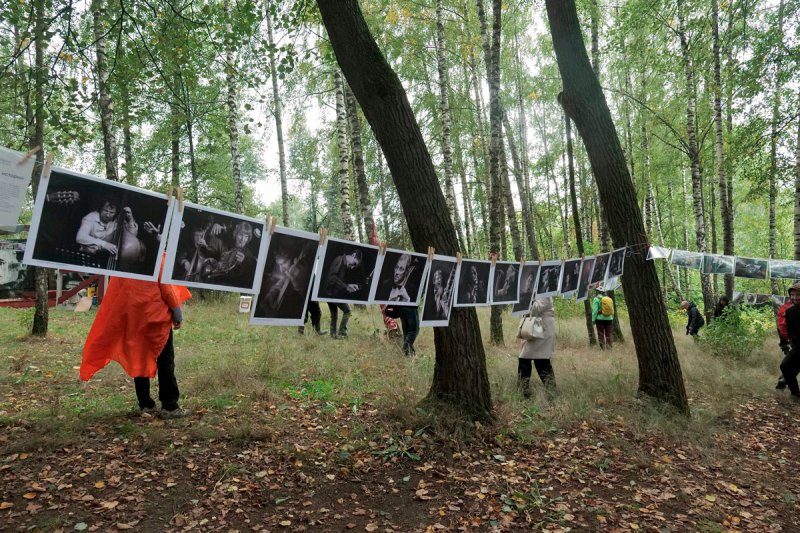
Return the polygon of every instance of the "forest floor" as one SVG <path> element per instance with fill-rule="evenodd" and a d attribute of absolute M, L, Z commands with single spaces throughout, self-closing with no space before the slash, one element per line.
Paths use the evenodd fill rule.
<path fill-rule="evenodd" d="M 94 314 L 53 311 L 49 336 L 43 340 L 26 338 L 24 311 L 0 310 L 0 531 L 503 531 L 507 530 L 614 531 L 800 531 L 800 405 L 773 389 L 779 355 L 774 338 L 744 362 L 714 358 L 683 336 L 675 337 L 693 413 L 690 419 L 666 412 L 650 401 L 636 399 L 636 361 L 630 341 L 607 353 L 585 346 L 585 327 L 580 319 L 560 319 L 555 367 L 560 394 L 550 399 L 539 390 L 527 401 L 515 391 L 516 347 L 511 320 L 506 322 L 507 346 L 486 348 L 497 422 L 490 427 L 438 419 L 416 407 L 429 385 L 434 364 L 431 330 L 423 331 L 415 359 L 405 359 L 395 341 L 386 339 L 376 310 L 355 311 L 348 341 L 298 334 L 295 328 L 256 328 L 234 312 L 236 302 L 194 303 L 186 310 L 187 326 L 176 335 L 177 374 L 185 405 L 195 412 L 190 418 L 168 421 L 136 414 L 133 384 L 114 363 L 86 384 L 76 377 L 82 345 Z M 488 323 L 488 311 L 480 311 L 482 324 Z"/>

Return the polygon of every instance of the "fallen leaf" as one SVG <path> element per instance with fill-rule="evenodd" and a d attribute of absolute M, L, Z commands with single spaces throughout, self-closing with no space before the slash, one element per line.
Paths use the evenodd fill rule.
<path fill-rule="evenodd" d="M 9 508 L 13 507 L 14 504 L 10 502 L 5 502 L 5 501 L 0 503 L 0 510 L 8 509 Z"/>
<path fill-rule="evenodd" d="M 26 499 L 34 499 L 37 495 L 37 493 L 35 492 L 26 492 L 28 493 L 24 493 L 22 497 Z"/>
<path fill-rule="evenodd" d="M 75 524 L 74 529 L 75 530 L 79 531 L 83 531 L 87 529 L 88 527 L 88 525 L 84 522 L 80 522 Z"/>
<path fill-rule="evenodd" d="M 378 529 L 378 525 L 375 523 L 369 523 L 365 526 L 365 530 L 369 532 L 372 532 L 377 530 Z"/>
<path fill-rule="evenodd" d="M 119 505 L 119 501 L 102 501 L 100 504 L 102 508 L 109 509 L 113 509 L 117 506 Z"/>

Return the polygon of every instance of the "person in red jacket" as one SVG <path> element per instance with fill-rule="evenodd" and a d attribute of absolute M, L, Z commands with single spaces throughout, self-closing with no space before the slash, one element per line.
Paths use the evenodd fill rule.
<path fill-rule="evenodd" d="M 178 403 L 180 394 L 175 376 L 173 337 L 172 330 L 181 328 L 183 320 L 181 304 L 192 296 L 185 287 L 163 284 L 159 281 L 154 282 L 112 277 L 85 343 L 79 377 L 86 382 L 112 360 L 118 362 L 129 376 L 133 377 L 139 407 L 142 412 L 157 413 L 156 405 L 150 394 L 150 381 L 158 372 L 159 382 L 159 398 L 162 408 L 159 413 L 162 418 L 179 418 L 190 414 L 188 410 L 180 408 Z"/>
<path fill-rule="evenodd" d="M 790 350 L 781 363 L 780 368 L 785 382 L 791 394 L 795 399 L 800 400 L 800 386 L 798 382 L 797 376 L 800 371 L 800 282 L 793 285 L 788 291 L 790 300 L 792 304 L 785 312 L 785 318 L 786 330 L 790 345 Z"/>
<path fill-rule="evenodd" d="M 784 356 L 788 356 L 790 350 L 790 346 L 787 329 L 786 328 L 786 311 L 794 304 L 788 299 L 778 310 L 777 317 L 777 328 L 779 336 L 779 345 Z M 781 390 L 786 389 L 786 382 L 782 374 L 778 379 L 776 389 Z"/>

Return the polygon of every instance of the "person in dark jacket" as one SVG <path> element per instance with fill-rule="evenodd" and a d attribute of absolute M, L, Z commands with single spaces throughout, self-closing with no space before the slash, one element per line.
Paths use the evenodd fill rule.
<path fill-rule="evenodd" d="M 793 305 L 787 309 L 785 314 L 786 322 L 786 330 L 790 345 L 790 350 L 781 363 L 780 367 L 784 380 L 792 395 L 796 400 L 800 400 L 800 385 L 798 385 L 797 375 L 800 373 L 800 283 L 796 283 L 788 290 L 790 300 Z"/>
<path fill-rule="evenodd" d="M 718 319 L 722 317 L 726 311 L 729 305 L 729 300 L 727 296 L 720 296 L 714 310 L 714 319 Z"/>
<path fill-rule="evenodd" d="M 687 312 L 688 319 L 686 331 L 686 334 L 696 337 L 700 328 L 703 327 L 705 321 L 696 306 L 693 302 L 684 301 L 680 304 Z"/>
<path fill-rule="evenodd" d="M 777 314 L 777 328 L 779 336 L 779 346 L 784 356 L 788 356 L 790 349 L 790 344 L 787 331 L 786 322 L 786 311 L 793 306 L 791 300 L 787 300 L 784 304 L 779 307 Z M 781 374 L 778 379 L 776 389 L 783 390 L 786 388 L 786 382 Z"/>

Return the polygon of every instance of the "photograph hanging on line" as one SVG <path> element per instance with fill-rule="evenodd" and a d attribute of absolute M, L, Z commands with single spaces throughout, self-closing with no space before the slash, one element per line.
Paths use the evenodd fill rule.
<path fill-rule="evenodd" d="M 735 276 L 738 277 L 753 279 L 767 279 L 769 260 L 765 259 L 741 257 L 737 256 L 735 258 Z"/>
<path fill-rule="evenodd" d="M 563 262 L 556 260 L 546 261 L 541 263 L 534 300 L 557 295 L 559 291 L 562 272 Z"/>
<path fill-rule="evenodd" d="M 796 280 L 800 280 L 800 261 L 788 260 L 769 260 L 769 272 L 770 278 Z"/>
<path fill-rule="evenodd" d="M 699 270 L 701 269 L 703 260 L 703 255 L 702 253 L 679 250 L 673 250 L 671 256 L 671 263 L 677 266 Z"/>
<path fill-rule="evenodd" d="M 624 265 L 627 247 L 623 247 L 617 249 L 612 252 L 608 268 L 607 277 L 619 277 L 623 275 L 624 269 Z"/>
<path fill-rule="evenodd" d="M 491 274 L 492 282 L 492 287 L 490 304 L 512 304 L 518 302 L 519 298 L 520 274 L 520 263 L 516 262 L 502 261 L 498 261 L 493 265 Z"/>
<path fill-rule="evenodd" d="M 335 238 L 328 238 L 320 251 L 312 298 L 317 301 L 336 303 L 368 303 L 373 283 L 378 281 L 375 272 L 378 260 L 379 250 L 377 246 L 356 243 Z"/>
<path fill-rule="evenodd" d="M 596 256 L 594 266 L 590 280 L 590 288 L 605 281 L 611 255 L 611 252 L 602 254 Z"/>
<path fill-rule="evenodd" d="M 316 264 L 320 238 L 318 234 L 277 226 L 270 237 L 260 285 L 260 290 L 254 303 L 249 324 L 266 325 L 303 326 L 307 305 L 311 290 L 313 273 Z"/>
<path fill-rule="evenodd" d="M 584 258 L 581 265 L 581 271 L 580 278 L 576 295 L 576 302 L 580 302 L 585 300 L 588 298 L 591 275 L 594 268 L 595 257 L 592 256 Z"/>
<path fill-rule="evenodd" d="M 562 278 L 560 288 L 561 297 L 568 298 L 574 295 L 577 291 L 580 279 L 582 259 L 568 259 L 564 263 Z"/>
<path fill-rule="evenodd" d="M 415 306 L 419 305 L 423 287 L 423 280 L 427 263 L 427 255 L 399 250 L 387 249 L 380 266 L 378 281 L 370 298 L 371 303 Z"/>
<path fill-rule="evenodd" d="M 533 298 L 535 292 L 540 266 L 538 262 L 531 262 L 523 265 L 520 277 L 520 292 L 519 301 L 512 306 L 511 316 L 523 316 L 528 314 Z"/>
<path fill-rule="evenodd" d="M 16 151 L 0 147 L 0 227 L 15 228 L 18 222 L 36 161 L 36 157 L 32 154 L 26 158 L 26 153 Z"/>
<path fill-rule="evenodd" d="M 786 296 L 776 295 L 771 295 L 772 297 L 772 301 L 775 306 L 780 307 L 787 303 L 790 299 Z"/>
<path fill-rule="evenodd" d="M 734 256 L 729 256 L 710 254 L 705 254 L 703 260 L 703 265 L 701 271 L 705 274 L 734 274 Z"/>
<path fill-rule="evenodd" d="M 454 257 L 435 255 L 429 269 L 424 297 L 420 323 L 420 327 L 442 327 L 448 325 L 458 277 L 460 266 Z"/>
<path fill-rule="evenodd" d="M 490 279 L 491 261 L 463 259 L 461 263 L 458 281 L 456 297 L 453 307 L 467 307 L 481 305 L 487 305 L 489 302 Z"/>
<path fill-rule="evenodd" d="M 43 178 L 37 196 L 23 263 L 30 265 L 153 281 L 158 278 L 161 256 L 166 243 L 165 234 L 169 222 L 170 208 L 167 196 L 124 184 L 81 174 L 65 169 L 53 167 L 49 178 Z"/>
<path fill-rule="evenodd" d="M 671 251 L 670 248 L 660 247 L 654 246 L 650 246 L 646 259 L 646 260 L 663 259 L 668 259 Z"/>
<path fill-rule="evenodd" d="M 183 208 L 176 207 L 171 224 L 163 277 L 165 282 L 197 288 L 254 294 L 258 292 L 260 283 L 259 273 L 263 264 L 268 237 L 264 235 L 266 223 L 257 219 L 202 206 L 188 202 L 183 202 Z"/>

